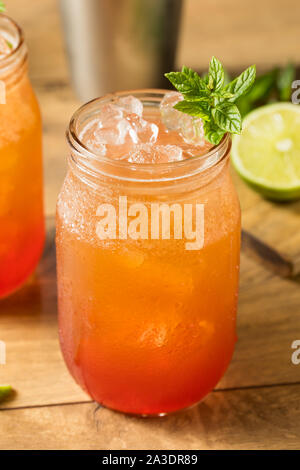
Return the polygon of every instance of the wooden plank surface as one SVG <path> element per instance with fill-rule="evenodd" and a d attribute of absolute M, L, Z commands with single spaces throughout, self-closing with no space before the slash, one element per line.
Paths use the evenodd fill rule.
<path fill-rule="evenodd" d="M 242 210 L 242 224 L 245 229 L 266 243 L 275 250 L 279 251 L 285 257 L 293 263 L 293 270 L 296 277 L 300 272 L 300 200 L 287 203 L 278 203 L 266 200 L 243 183 L 238 176 L 234 173 L 234 180 L 239 193 Z"/>
<path fill-rule="evenodd" d="M 0 449 L 84 449 L 93 450 L 152 449 L 156 450 L 163 449 L 283 449 L 299 449 L 300 413 L 299 403 L 300 385 L 288 386 L 284 386 L 212 393 L 198 407 L 161 419 L 139 419 L 112 412 L 103 408 L 97 408 L 95 404 L 79 404 L 11 410 L 0 413 Z"/>

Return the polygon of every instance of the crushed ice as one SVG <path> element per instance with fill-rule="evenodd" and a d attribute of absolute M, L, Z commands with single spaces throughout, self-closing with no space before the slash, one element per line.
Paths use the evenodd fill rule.
<path fill-rule="evenodd" d="M 165 95 L 160 104 L 160 109 L 162 121 L 169 130 L 176 130 L 181 134 L 186 143 L 195 145 L 204 146 L 205 144 L 203 122 L 201 118 L 197 118 L 190 116 L 175 109 L 174 105 L 183 100 L 183 96 L 177 92 L 170 92 Z"/>
<path fill-rule="evenodd" d="M 111 103 L 101 105 L 99 116 L 93 120 L 84 128 L 79 137 L 90 150 L 102 156 L 108 155 L 113 158 L 122 159 L 126 158 L 129 162 L 140 163 L 165 163 L 183 160 L 183 152 L 181 148 L 175 145 L 159 145 L 157 142 L 159 131 L 158 125 L 143 118 L 143 103 L 134 96 L 124 96 Z M 171 92 L 166 94 L 160 105 L 161 118 L 167 129 L 179 131 L 186 143 L 197 145 L 204 145 L 204 140 L 203 124 L 201 119 L 197 119 L 180 112 L 173 108 L 174 104 L 182 99 L 181 93 Z"/>

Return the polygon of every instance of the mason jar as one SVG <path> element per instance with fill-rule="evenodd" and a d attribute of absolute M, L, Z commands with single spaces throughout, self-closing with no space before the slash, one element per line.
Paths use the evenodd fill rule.
<path fill-rule="evenodd" d="M 42 131 L 39 107 L 28 76 L 28 65 L 27 50 L 22 32 L 18 25 L 10 18 L 4 15 L 0 15 L 0 34 L 10 49 L 8 53 L 0 54 L 0 223 L 0 298 L 6 296 L 22 285 L 34 270 L 38 262 L 42 252 L 44 241 L 42 156 Z"/>
<path fill-rule="evenodd" d="M 68 172 L 58 198 L 57 209 L 57 263 L 60 342 L 66 363 L 75 380 L 91 397 L 102 405 L 115 410 L 144 416 L 163 415 L 192 405 L 200 401 L 218 382 L 229 365 L 236 340 L 236 316 L 238 289 L 240 240 L 240 208 L 229 170 L 230 135 L 226 135 L 220 144 L 197 156 L 170 163 L 139 163 L 97 155 L 82 142 L 82 131 L 93 118 L 101 106 L 129 93 L 124 92 L 95 100 L 81 107 L 72 118 L 67 134 L 69 146 Z M 156 116 L 165 90 L 144 90 L 131 93 L 143 102 L 146 116 Z"/>

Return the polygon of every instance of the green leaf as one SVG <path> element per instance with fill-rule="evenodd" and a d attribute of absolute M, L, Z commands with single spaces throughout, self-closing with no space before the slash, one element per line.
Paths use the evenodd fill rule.
<path fill-rule="evenodd" d="M 3 1 L 0 1 L 0 13 L 1 13 L 6 11 L 6 7 Z"/>
<path fill-rule="evenodd" d="M 209 120 L 210 118 L 209 107 L 206 103 L 198 102 L 195 101 L 191 102 L 184 100 L 179 102 L 173 107 L 177 110 L 192 116 L 201 118 L 204 120 Z"/>
<path fill-rule="evenodd" d="M 267 97 L 266 95 L 268 95 L 270 91 L 275 84 L 277 79 L 278 70 L 275 68 L 269 72 L 260 76 L 256 79 L 255 83 L 249 92 L 246 96 L 254 102 Z"/>
<path fill-rule="evenodd" d="M 209 97 L 208 96 L 207 91 L 202 91 L 201 89 L 198 94 L 190 93 L 184 93 L 184 97 L 186 101 L 204 101 L 208 102 L 209 101 Z"/>
<path fill-rule="evenodd" d="M 219 97 L 223 99 L 227 99 L 235 97 L 234 96 L 233 94 L 225 90 L 221 90 L 219 93 Z"/>
<path fill-rule="evenodd" d="M 296 73 L 295 68 L 292 64 L 288 64 L 288 65 L 279 71 L 277 79 L 277 87 L 280 101 L 289 101 L 291 96 L 292 84 L 295 78 Z"/>
<path fill-rule="evenodd" d="M 197 73 L 183 65 L 181 72 L 174 72 L 166 73 L 165 76 L 173 85 L 178 91 L 184 94 L 189 93 L 193 95 L 197 94 L 202 91 L 207 89 L 205 82 L 201 78 Z"/>
<path fill-rule="evenodd" d="M 241 115 L 237 106 L 230 102 L 224 102 L 219 104 L 216 108 L 212 109 L 212 115 L 216 124 L 223 130 L 232 133 L 240 134 L 242 125 L 242 120 Z"/>
<path fill-rule="evenodd" d="M 241 99 L 242 95 L 248 94 L 254 82 L 256 73 L 256 69 L 254 65 L 245 70 L 241 75 L 231 82 L 226 85 L 227 77 L 223 67 L 219 60 L 212 56 L 209 67 L 209 73 L 201 78 L 198 74 L 188 67 L 183 66 L 181 72 L 172 72 L 165 75 L 174 86 L 183 96 L 184 100 L 177 103 L 174 108 L 182 112 L 195 117 L 203 119 L 204 125 L 205 138 L 214 145 L 218 144 L 226 132 L 233 133 L 241 133 L 242 121 L 241 114 L 238 107 L 234 102 Z M 248 102 L 244 106 L 245 109 L 250 106 Z"/>
<path fill-rule="evenodd" d="M 211 89 L 211 92 L 214 88 L 214 81 L 212 76 L 210 75 L 208 75 L 207 84 L 207 85 L 210 91 Z"/>
<path fill-rule="evenodd" d="M 218 145 L 222 139 L 225 134 L 225 131 L 224 131 L 217 126 L 212 122 L 204 122 L 204 133 L 205 139 L 209 142 L 214 145 Z"/>
<path fill-rule="evenodd" d="M 256 73 L 256 69 L 255 65 L 253 65 L 248 68 L 235 79 L 227 85 L 226 84 L 225 91 L 226 91 L 233 94 L 235 96 L 229 100 L 234 101 L 242 95 L 243 95 L 249 91 L 253 84 L 255 80 Z"/>
<path fill-rule="evenodd" d="M 217 59 L 213 56 L 210 62 L 209 69 L 209 79 L 211 79 L 213 84 L 213 89 L 214 91 L 218 91 L 223 87 L 225 75 L 223 67 L 219 60 Z"/>
<path fill-rule="evenodd" d="M 269 102 L 270 97 L 273 92 L 276 85 L 278 70 L 279 69 L 275 68 L 274 69 L 258 77 L 255 82 L 251 89 L 245 96 L 241 96 L 236 102 L 236 103 L 243 117 L 250 111 L 259 105 L 263 105 Z"/>

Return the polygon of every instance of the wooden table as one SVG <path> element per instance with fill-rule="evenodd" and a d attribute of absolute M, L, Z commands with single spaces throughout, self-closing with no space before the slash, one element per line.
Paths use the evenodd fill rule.
<path fill-rule="evenodd" d="M 77 386 L 69 375 L 61 357 L 57 335 L 55 267 L 53 236 L 54 232 L 53 214 L 56 196 L 65 171 L 64 156 L 66 151 L 63 134 L 69 118 L 78 105 L 70 87 L 59 31 L 58 17 L 53 0 L 31 1 L 9 0 L 10 13 L 22 23 L 27 33 L 32 59 L 31 73 L 41 104 L 44 116 L 46 193 L 46 206 L 48 229 L 48 240 L 44 256 L 36 274 L 21 291 L 0 303 L 0 339 L 7 343 L 7 364 L 0 367 L 0 383 L 10 382 L 17 392 L 13 399 L 1 405 L 0 422 L 0 449 L 259 449 L 300 448 L 300 367 L 291 363 L 291 343 L 300 337 L 300 291 L 298 278 L 285 279 L 276 275 L 254 257 L 242 253 L 241 276 L 238 323 L 238 342 L 233 360 L 228 371 L 216 390 L 207 397 L 202 404 L 188 411 L 162 419 L 145 420 L 124 416 L 96 406 Z M 243 184 L 235 174 L 235 179 L 242 203 L 244 228 L 294 261 L 300 253 L 300 203 L 276 205 L 266 201 Z M 295 11 L 288 13 L 288 3 L 299 11 L 299 2 L 285 1 L 280 13 L 277 1 L 270 29 L 298 16 Z M 190 38 L 194 38 L 197 31 L 195 12 L 197 0 L 190 0 L 188 7 L 192 29 Z M 180 51 L 181 57 L 191 58 L 193 39 L 189 39 L 189 47 Z M 293 21 L 289 30 L 289 36 L 296 34 Z M 266 62 L 270 63 L 270 57 L 266 51 Z M 253 24 L 253 28 L 259 30 L 260 24 Z M 233 0 L 227 4 L 233 10 Z M 262 63 L 262 51 L 257 54 Z M 234 63 L 234 54 L 228 62 Z M 231 21 L 239 24 L 235 16 Z M 291 58 L 295 46 L 291 45 Z M 276 52 L 271 52 L 273 62 Z"/>

